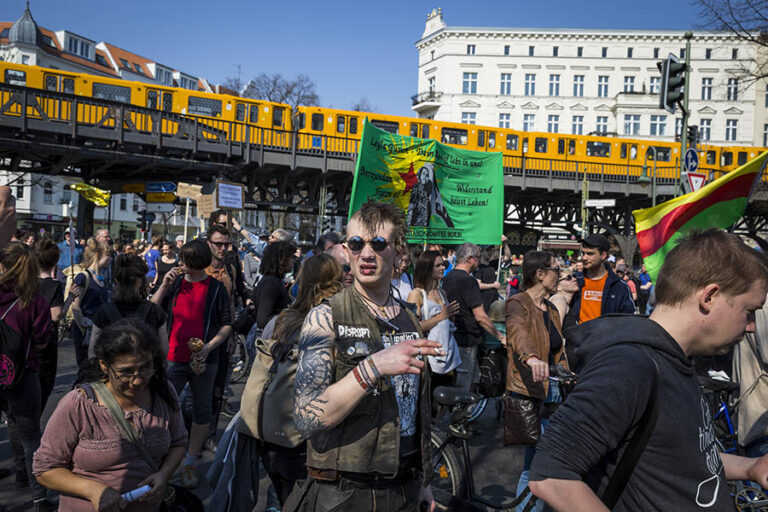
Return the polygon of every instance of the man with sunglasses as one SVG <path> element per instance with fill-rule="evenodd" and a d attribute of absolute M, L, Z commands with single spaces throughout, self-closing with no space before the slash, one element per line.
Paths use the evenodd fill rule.
<path fill-rule="evenodd" d="M 335 511 L 386 510 L 418 512 L 424 502 L 428 510 L 435 510 L 430 488 L 431 470 L 429 441 L 431 429 L 429 371 L 423 357 L 443 354 L 439 343 L 423 339 L 418 320 L 405 303 L 393 297 L 390 286 L 392 272 L 405 247 L 405 227 L 401 211 L 393 205 L 368 201 L 353 215 L 348 226 L 346 247 L 355 283 L 310 311 L 300 332 L 298 369 L 296 374 L 294 418 L 298 429 L 308 441 L 307 454 L 308 480 L 304 487 L 297 487 L 283 508 L 302 511 L 327 510 L 332 504 Z"/>
<path fill-rule="evenodd" d="M 326 253 L 333 257 L 342 267 L 343 273 L 342 284 L 345 288 L 351 286 L 354 281 L 354 277 L 351 271 L 351 267 L 349 263 L 349 259 L 346 248 L 341 244 L 335 244 L 325 251 Z"/>

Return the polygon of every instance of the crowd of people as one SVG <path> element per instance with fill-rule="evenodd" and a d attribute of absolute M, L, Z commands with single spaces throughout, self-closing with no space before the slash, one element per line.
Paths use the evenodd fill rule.
<path fill-rule="evenodd" d="M 731 511 L 726 479 L 749 479 L 768 486 L 768 461 L 716 453 L 708 409 L 703 409 L 692 359 L 723 355 L 747 334 L 768 337 L 768 312 L 756 331 L 754 313 L 762 308 L 768 289 L 768 269 L 762 255 L 726 232 L 712 230 L 688 236 L 671 252 L 654 284 L 644 267 L 620 256 L 605 235 L 593 234 L 582 240 L 579 254 L 536 251 L 514 256 L 506 246 L 408 244 L 402 212 L 392 205 L 368 201 L 351 217 L 344 237 L 330 231 L 304 254 L 286 230 L 251 233 L 223 211 L 214 212 L 203 235 L 192 240 L 153 238 L 148 244 L 113 242 L 105 229 L 77 242 L 68 230 L 60 243 L 18 231 L 0 252 L 0 337 L 19 338 L 23 354 L 0 383 L 0 403 L 7 416 L 17 486 L 26 489 L 36 511 L 56 509 L 51 491 L 57 491 L 60 511 L 173 510 L 171 493 L 181 500 L 206 477 L 214 491 L 208 510 L 251 511 L 257 502 L 260 464 L 271 479 L 270 511 L 434 510 L 430 433 L 439 410 L 430 400 L 435 387 L 447 386 L 459 393 L 502 393 L 504 444 L 526 445 L 517 494 L 529 487 L 538 499 L 531 510 L 544 510 L 545 502 L 557 510 L 687 510 L 696 505 Z M 59 346 L 71 343 L 79 370 L 73 389 L 60 399 L 43 430 L 40 422 L 56 377 Z M 736 351 L 737 375 L 755 382 L 765 375 L 758 351 Z M 239 411 L 226 394 L 232 372 L 249 372 Z M 757 414 L 742 426 L 756 439 L 768 433 L 768 424 Z M 536 414 L 534 431 L 522 441 L 519 422 L 526 407 Z M 566 391 L 551 373 L 578 372 L 578 385 Z M 248 358 L 236 364 L 235 333 L 244 336 Z M 199 466 L 205 449 L 216 455 L 206 476 Z M 644 439 L 635 461 L 625 454 L 638 436 Z M 767 409 L 758 389 L 749 410 Z M 505 363 L 495 374 L 486 362 L 501 357 Z M 124 494 L 145 486 L 146 493 L 131 501 Z M 224 433 L 218 427 L 222 414 L 232 418 Z"/>

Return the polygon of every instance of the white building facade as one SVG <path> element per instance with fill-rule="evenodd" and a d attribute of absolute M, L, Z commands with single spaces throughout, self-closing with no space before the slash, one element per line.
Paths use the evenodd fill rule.
<path fill-rule="evenodd" d="M 535 131 L 571 134 L 604 134 L 673 141 L 682 124 L 680 110 L 673 116 L 658 107 L 661 73 L 655 65 L 671 53 L 684 58 L 685 45 L 684 31 L 654 30 L 608 30 L 448 27 L 440 9 L 435 9 L 428 16 L 424 33 L 416 44 L 419 54 L 417 95 L 413 97 L 413 110 L 422 118 Z M 699 126 L 700 138 L 715 144 L 768 146 L 768 82 L 749 80 L 745 73 L 754 63 L 758 47 L 723 32 L 696 32 L 691 42 L 691 66 L 689 98 L 690 124 Z"/>

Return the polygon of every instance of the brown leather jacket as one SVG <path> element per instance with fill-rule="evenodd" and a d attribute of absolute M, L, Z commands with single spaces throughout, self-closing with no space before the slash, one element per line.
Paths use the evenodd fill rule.
<path fill-rule="evenodd" d="M 550 339 L 548 329 L 541 312 L 527 293 L 523 292 L 513 295 L 506 303 L 506 324 L 507 352 L 509 357 L 506 390 L 535 398 L 546 399 L 550 381 L 534 382 L 530 367 L 524 363 L 526 359 L 533 355 L 546 362 L 549 358 L 550 346 Z M 554 305 L 546 301 L 550 318 L 557 330 L 562 336 L 561 321 L 558 311 Z M 564 342 L 562 347 L 554 356 L 555 363 L 567 366 Z"/>

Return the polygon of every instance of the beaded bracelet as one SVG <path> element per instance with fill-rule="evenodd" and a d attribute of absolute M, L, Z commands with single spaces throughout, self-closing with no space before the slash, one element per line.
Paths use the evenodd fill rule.
<path fill-rule="evenodd" d="M 356 379 L 358 383 L 363 389 L 366 393 L 369 389 L 368 383 L 364 382 L 359 372 L 357 367 L 354 367 L 352 371 L 354 376 Z"/>

